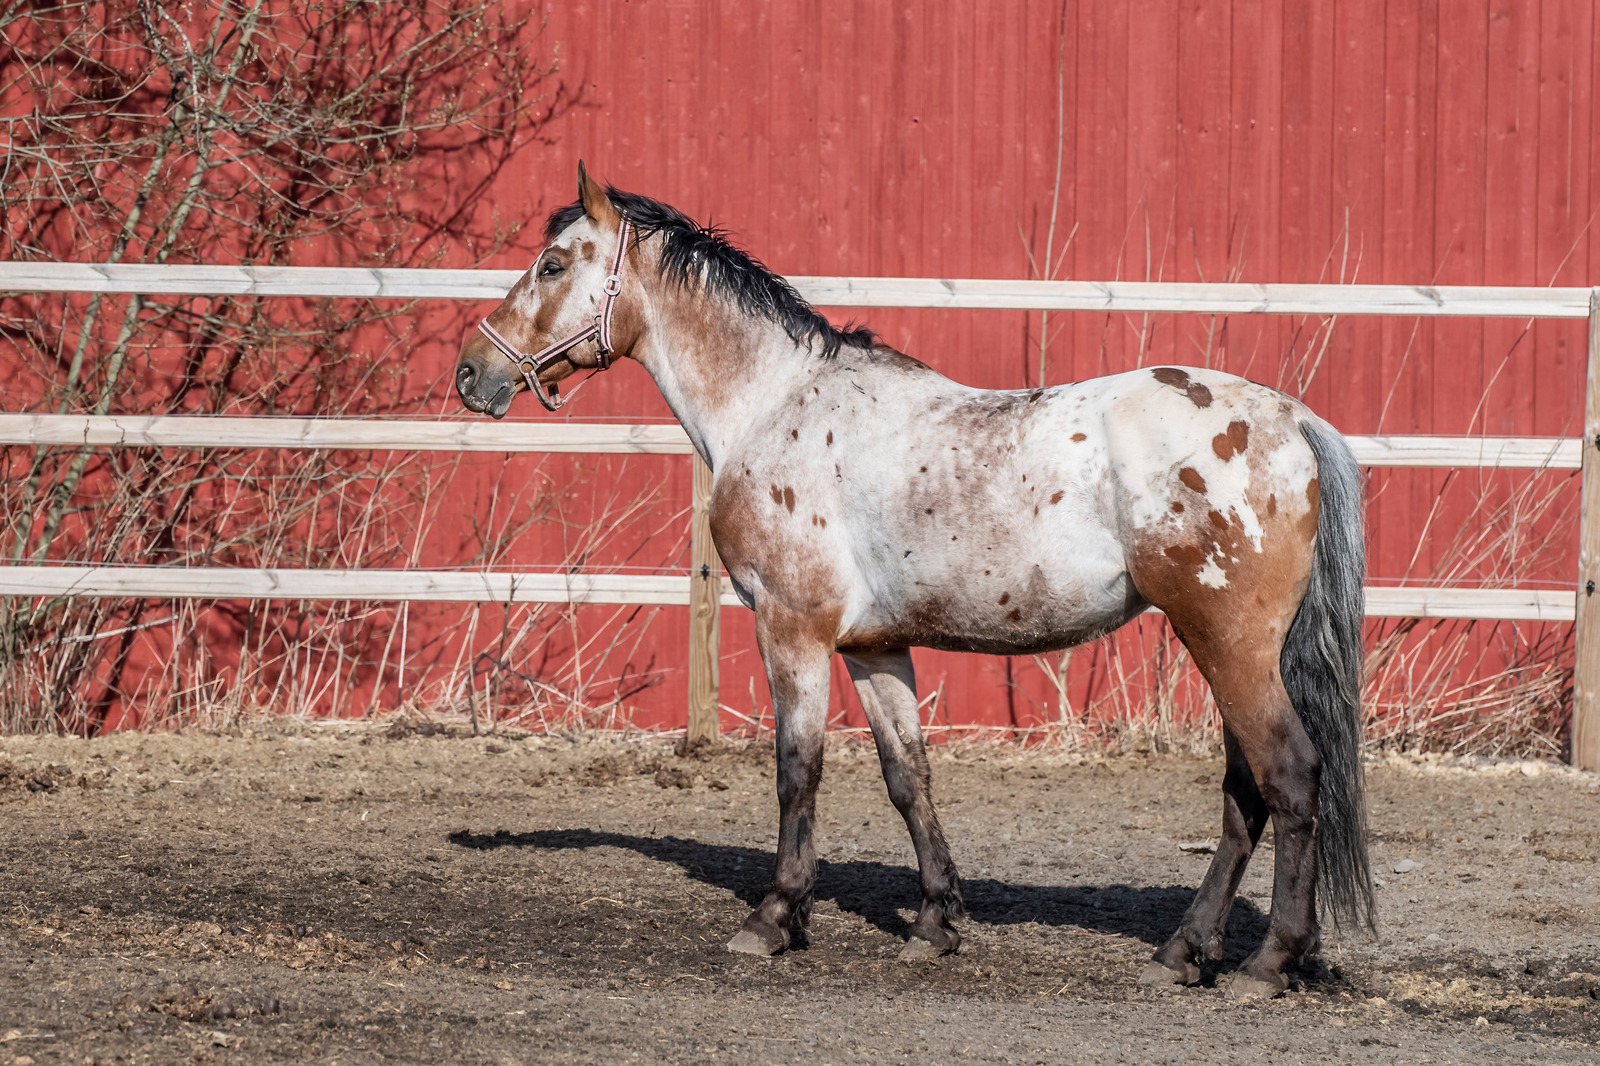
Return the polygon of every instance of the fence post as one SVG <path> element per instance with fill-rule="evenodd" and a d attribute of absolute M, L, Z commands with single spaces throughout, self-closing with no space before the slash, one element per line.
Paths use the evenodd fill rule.
<path fill-rule="evenodd" d="M 718 736 L 720 595 L 721 591 L 721 564 L 710 534 L 709 505 L 713 473 L 703 460 L 696 454 L 692 460 L 694 465 L 691 534 L 691 579 L 687 741 L 691 743 L 701 738 L 715 741 Z"/>
<path fill-rule="evenodd" d="M 1582 467 L 1579 567 L 1577 599 L 1571 745 L 1571 764 L 1580 769 L 1600 770 L 1600 287 L 1591 291 L 1588 323 L 1587 376 Z"/>

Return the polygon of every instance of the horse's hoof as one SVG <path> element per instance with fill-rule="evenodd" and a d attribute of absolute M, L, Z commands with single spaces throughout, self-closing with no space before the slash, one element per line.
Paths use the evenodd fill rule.
<path fill-rule="evenodd" d="M 782 952 L 784 944 L 772 944 L 757 934 L 748 930 L 742 930 L 727 943 L 729 952 L 765 957 L 770 957 Z"/>
<path fill-rule="evenodd" d="M 1198 983 L 1201 975 L 1199 967 L 1191 962 L 1185 962 L 1181 968 L 1172 968 L 1158 961 L 1151 961 L 1140 974 L 1138 981 L 1140 986 L 1148 988 L 1163 988 L 1173 986 L 1186 986 Z"/>
<path fill-rule="evenodd" d="M 1288 978 L 1284 975 L 1275 975 L 1275 980 L 1263 979 L 1244 972 L 1238 972 L 1227 989 L 1227 995 L 1230 1000 L 1237 1002 L 1269 1000 L 1283 993 L 1288 988 Z"/>
<path fill-rule="evenodd" d="M 942 948 L 926 939 L 916 936 L 912 936 L 903 947 L 897 956 L 899 960 L 905 962 L 917 962 L 937 958 L 954 950 L 947 948 Z"/>

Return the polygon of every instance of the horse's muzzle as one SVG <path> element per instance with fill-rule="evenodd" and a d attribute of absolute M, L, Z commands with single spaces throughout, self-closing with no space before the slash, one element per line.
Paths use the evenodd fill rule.
<path fill-rule="evenodd" d="M 515 384 L 509 381 L 497 382 L 492 375 L 484 374 L 474 360 L 464 358 L 458 364 L 455 377 L 455 383 L 459 398 L 469 410 L 479 413 L 488 413 L 497 420 L 503 418 L 507 414 L 516 391 Z"/>

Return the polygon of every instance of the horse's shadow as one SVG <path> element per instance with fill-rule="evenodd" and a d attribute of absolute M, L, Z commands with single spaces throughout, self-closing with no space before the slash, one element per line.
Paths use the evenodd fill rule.
<path fill-rule="evenodd" d="M 1062 886 L 1019 884 L 988 878 L 963 879 L 970 920 L 991 925 L 1030 923 L 1073 927 L 1136 938 L 1152 945 L 1162 944 L 1175 932 L 1195 890 L 1185 886 Z M 625 848 L 653 860 L 675 864 L 696 880 L 726 890 L 753 907 L 765 893 L 773 859 L 770 852 L 742 846 L 712 844 L 674 836 L 650 837 L 583 829 L 513 833 L 503 830 L 492 834 L 452 833 L 449 842 L 461 847 L 480 850 L 510 847 L 562 850 L 607 847 Z M 815 898 L 833 901 L 841 910 L 856 914 L 885 933 L 901 938 L 909 935 L 909 922 L 899 913 L 899 906 L 912 906 L 920 896 L 916 872 L 904 866 L 857 860 L 830 862 L 819 861 Z M 1267 916 L 1249 900 L 1237 899 L 1228 922 L 1228 940 L 1235 945 L 1254 945 L 1266 934 Z"/>

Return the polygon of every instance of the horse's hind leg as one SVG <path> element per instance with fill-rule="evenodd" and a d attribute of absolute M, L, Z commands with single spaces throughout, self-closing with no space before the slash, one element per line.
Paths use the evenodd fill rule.
<path fill-rule="evenodd" d="M 932 801 L 930 771 L 920 725 L 912 661 L 908 649 L 877 653 L 853 653 L 846 656 L 847 665 L 872 729 L 889 795 L 906 822 L 918 858 L 923 902 L 901 959 L 917 959 L 957 951 L 961 939 L 949 920 L 965 916 L 961 884 Z"/>
<path fill-rule="evenodd" d="M 1226 759 L 1222 835 L 1210 867 L 1176 934 L 1159 950 L 1141 976 L 1140 983 L 1152 987 L 1174 984 L 1194 984 L 1201 978 L 1199 963 L 1218 961 L 1223 955 L 1226 921 L 1241 880 L 1270 812 L 1253 778 L 1251 769 L 1231 729 L 1223 728 Z"/>
<path fill-rule="evenodd" d="M 727 946 L 734 952 L 771 956 L 789 947 L 791 925 L 805 925 L 810 917 L 817 866 L 814 836 L 816 794 L 821 778 L 829 678 L 831 624 L 827 619 L 816 621 L 772 608 L 757 613 L 757 634 L 773 697 L 776 722 L 777 789 L 780 806 L 779 838 L 775 871 L 767 894 Z"/>
<path fill-rule="evenodd" d="M 1229 990 L 1235 998 L 1275 995 L 1287 988 L 1286 965 L 1321 948 L 1315 901 L 1318 862 L 1315 838 L 1321 768 L 1320 760 L 1291 703 L 1278 673 L 1277 650 L 1282 640 L 1221 640 L 1184 634 L 1185 643 L 1213 689 L 1223 721 L 1235 741 L 1274 825 L 1274 885 L 1269 929 L 1261 946 L 1245 961 Z M 1232 884 L 1224 896 L 1222 879 L 1235 874 L 1222 863 L 1244 863 L 1232 850 L 1225 856 L 1220 848 L 1207 879 L 1211 894 L 1203 888 L 1195 907 L 1205 906 L 1211 929 L 1220 929 L 1232 900 Z M 1155 959 L 1164 965 L 1181 957 L 1188 942 L 1180 933 L 1182 948 L 1169 943 Z M 1238 778 L 1231 752 L 1229 772 L 1235 775 L 1235 795 L 1249 795 Z"/>

